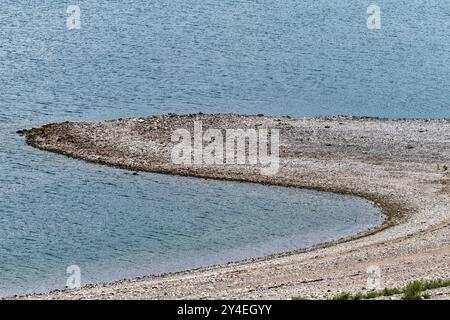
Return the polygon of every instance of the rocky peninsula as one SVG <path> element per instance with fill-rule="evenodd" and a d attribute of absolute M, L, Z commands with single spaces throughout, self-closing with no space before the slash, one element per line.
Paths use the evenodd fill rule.
<path fill-rule="evenodd" d="M 414 279 L 448 279 L 450 275 L 450 120 L 396 120 L 343 116 L 310 118 L 278 117 L 259 115 L 220 114 L 210 115 L 201 113 L 184 115 L 173 114 L 96 122 L 68 122 L 53 124 L 19 132 L 25 135 L 27 143 L 37 148 L 92 162 L 131 170 L 239 181 L 312 189 L 360 196 L 371 200 L 382 209 L 386 216 L 386 222 L 378 228 L 349 238 L 303 250 L 182 272 L 117 281 L 112 283 L 91 284 L 75 290 L 57 290 L 49 293 L 21 296 L 15 298 L 31 299 L 289 299 L 295 296 L 317 299 L 331 297 L 343 291 L 354 292 L 367 290 L 367 268 L 374 265 L 380 269 L 382 287 L 400 287 Z M 261 175 L 260 164 L 174 164 L 170 157 L 174 144 L 171 137 L 176 129 L 192 129 L 194 121 L 201 121 L 204 128 L 214 128 L 219 130 L 261 128 L 279 130 L 279 170 L 273 175 Z M 449 298 L 449 290 L 441 291 L 435 298 Z"/>

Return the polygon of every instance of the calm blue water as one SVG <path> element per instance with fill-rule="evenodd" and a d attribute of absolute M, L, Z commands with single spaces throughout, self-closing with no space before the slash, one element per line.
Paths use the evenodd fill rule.
<path fill-rule="evenodd" d="M 382 30 L 371 31 L 366 28 L 366 9 L 370 2 L 352 0 L 264 1 L 234 0 L 77 1 L 81 8 L 81 30 L 66 29 L 65 4 L 47 0 L 34 1 L 12 0 L 0 2 L 0 294 L 65 286 L 65 267 L 76 263 L 82 268 L 83 283 L 180 269 L 302 247 L 359 231 L 380 221 L 378 214 L 368 203 L 346 197 L 295 190 L 144 174 L 133 176 L 124 171 L 92 165 L 32 149 L 15 132 L 19 129 L 65 120 L 95 120 L 172 112 L 230 112 L 303 115 L 345 114 L 392 117 L 450 118 L 450 4 L 446 1 L 376 1 L 382 11 Z"/>

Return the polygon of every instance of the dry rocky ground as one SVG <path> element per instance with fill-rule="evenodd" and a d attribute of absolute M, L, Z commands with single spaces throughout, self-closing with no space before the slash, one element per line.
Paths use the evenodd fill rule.
<path fill-rule="evenodd" d="M 228 299 L 289 299 L 294 296 L 309 298 L 329 298 L 342 291 L 366 291 L 367 268 L 374 265 L 380 267 L 382 287 L 401 287 L 414 279 L 450 279 L 450 174 L 450 120 L 395 120 L 349 117 L 296 118 L 286 117 L 246 116 L 234 114 L 208 115 L 203 114 L 187 115 L 169 115 L 91 123 L 64 123 L 47 125 L 41 128 L 24 131 L 28 143 L 38 148 L 93 162 L 139 171 L 145 171 L 307 188 L 357 195 L 371 200 L 383 210 L 387 217 L 384 226 L 361 235 L 309 249 L 212 267 L 171 274 L 118 281 L 113 283 L 88 285 L 78 290 L 61 290 L 48 293 L 16 297 L 35 299 Z M 262 175 L 257 165 L 174 165 L 170 157 L 172 148 L 171 135 L 176 128 L 192 129 L 194 120 L 202 121 L 204 129 L 255 128 L 276 128 L 280 130 L 280 170 L 273 176 Z M 450 299 L 449 290 L 441 289 L 432 291 L 433 298 Z"/>

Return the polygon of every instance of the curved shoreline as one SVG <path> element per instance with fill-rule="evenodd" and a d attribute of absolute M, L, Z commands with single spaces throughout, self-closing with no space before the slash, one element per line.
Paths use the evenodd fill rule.
<path fill-rule="evenodd" d="M 294 296 L 317 298 L 327 297 L 343 290 L 354 291 L 364 286 L 365 272 L 363 266 L 378 265 L 398 270 L 386 273 L 386 286 L 398 286 L 419 276 L 446 277 L 450 276 L 450 237 L 448 233 L 450 205 L 449 175 L 447 170 L 435 170 L 449 162 L 450 121 L 446 120 L 391 120 L 371 118 L 339 117 L 304 118 L 198 114 L 157 116 L 135 119 L 106 121 L 98 123 L 72 123 L 52 124 L 39 128 L 25 131 L 28 143 L 37 148 L 92 162 L 133 170 L 304 188 L 360 196 L 375 202 L 388 214 L 388 219 L 381 227 L 353 237 L 300 250 L 216 266 L 156 276 L 91 285 L 72 291 L 54 291 L 46 294 L 26 295 L 19 298 L 208 298 L 288 298 Z M 215 128 L 280 128 L 282 169 L 275 177 L 262 177 L 250 166 L 226 165 L 184 167 L 170 163 L 170 134 L 174 129 L 192 126 L 192 120 L 201 120 L 208 126 Z M 240 283 L 234 286 L 231 274 L 235 273 Z M 348 274 L 353 272 L 353 281 L 348 282 Z M 429 259 L 435 264 L 427 268 Z M 405 269 L 405 263 L 415 268 Z"/>

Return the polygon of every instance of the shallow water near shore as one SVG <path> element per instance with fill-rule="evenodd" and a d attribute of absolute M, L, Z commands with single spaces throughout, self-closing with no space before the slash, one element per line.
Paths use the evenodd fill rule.
<path fill-rule="evenodd" d="M 354 234 L 380 224 L 382 220 L 379 210 L 367 201 L 355 197 L 287 188 L 141 173 L 137 176 L 126 171 L 89 164 L 40 151 L 29 150 L 29 158 L 39 164 L 29 178 L 22 181 L 23 185 L 3 191 L 4 209 L 1 218 L 1 274 L 0 293 L 5 294 L 65 287 L 67 265 L 77 264 L 81 269 L 83 283 L 108 281 L 129 277 L 183 270 L 201 266 L 216 264 L 296 249 Z"/>
<path fill-rule="evenodd" d="M 0 294 L 61 288 L 65 285 L 67 265 L 76 264 L 81 267 L 83 283 L 111 280 L 139 275 L 179 270 L 295 249 L 353 234 L 382 223 L 378 210 L 362 199 L 299 190 L 145 174 L 134 176 L 125 171 L 93 165 L 36 150 L 26 145 L 15 131 L 51 122 L 111 119 L 171 112 L 231 112 L 300 115 L 348 114 L 387 117 L 426 118 L 450 118 L 449 67 L 450 61 L 449 6 L 439 1 L 378 2 L 383 12 L 382 30 L 370 33 L 365 26 L 366 6 L 357 1 L 240 1 L 161 0 L 143 3 L 134 1 L 81 1 L 82 30 L 66 30 L 65 6 L 51 1 L 2 1 L 0 25 L 0 285 Z"/>

